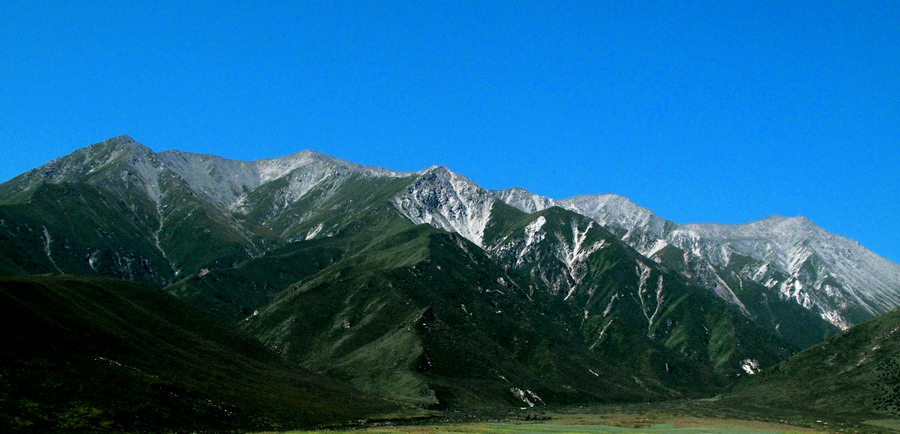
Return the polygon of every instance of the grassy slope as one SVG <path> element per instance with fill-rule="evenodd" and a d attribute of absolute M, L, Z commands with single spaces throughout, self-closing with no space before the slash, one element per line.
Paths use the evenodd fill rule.
<path fill-rule="evenodd" d="M 96 273 L 121 278 L 126 278 L 159 285 L 163 279 L 160 271 L 167 267 L 166 262 L 147 235 L 154 224 L 149 201 L 136 199 L 129 203 L 117 199 L 108 191 L 85 184 L 40 185 L 24 203 L 0 205 L 0 253 L 21 270 L 30 273 L 57 273 L 59 268 L 69 273 L 90 274 Z M 94 262 L 92 267 L 90 257 Z"/>
<path fill-rule="evenodd" d="M 266 429 L 343 422 L 395 409 L 394 405 L 370 397 L 326 378 L 289 365 L 250 336 L 216 318 L 157 290 L 135 283 L 111 279 L 70 277 L 0 278 L 0 318 L 4 351 L 0 353 L 0 430 L 27 429 L 38 431 L 101 429 L 128 430 Z"/>
<path fill-rule="evenodd" d="M 279 195 L 278 188 L 286 188 L 286 181 L 277 180 L 265 185 L 249 196 L 248 207 L 253 210 L 245 218 L 254 221 L 265 221 L 268 215 L 275 216 L 265 222 L 286 239 L 301 238 L 275 248 L 258 257 L 233 266 L 214 269 L 204 276 L 190 276 L 166 288 L 168 292 L 210 311 L 230 321 L 239 321 L 271 302 L 277 294 L 290 288 L 300 286 L 317 273 L 353 255 L 375 258 L 386 263 L 403 262 L 403 257 L 392 257 L 383 252 L 392 236 L 413 226 L 409 221 L 400 218 L 387 203 L 387 199 L 409 180 L 398 179 L 374 180 L 351 174 L 343 184 L 322 186 L 327 191 L 340 188 L 339 194 L 326 194 L 318 188 L 286 208 L 278 208 L 272 198 Z M 307 240 L 301 235 L 314 228 L 324 228 L 317 237 Z"/>
<path fill-rule="evenodd" d="M 787 357 L 794 348 L 791 344 L 758 328 L 733 307 L 709 292 L 693 285 L 680 275 L 658 266 L 626 246 L 604 229 L 593 224 L 584 239 L 584 247 L 603 242 L 605 245 L 576 266 L 576 280 L 555 252 L 567 245 L 573 246 L 573 227 L 585 232 L 591 223 L 587 218 L 561 208 L 552 208 L 530 215 L 499 204 L 486 235 L 487 243 L 498 243 L 501 259 L 521 273 L 530 275 L 534 283 L 549 282 L 560 287 L 557 298 L 564 298 L 569 311 L 559 311 L 559 315 L 570 317 L 574 328 L 580 329 L 586 344 L 597 354 L 626 366 L 638 367 L 642 377 L 653 379 L 672 388 L 672 396 L 713 391 L 727 382 L 726 377 L 741 374 L 740 361 L 751 358 L 770 366 Z M 539 217 L 546 221 L 541 228 L 546 235 L 522 256 L 514 249 L 504 256 L 505 242 L 525 239 L 525 228 Z M 645 290 L 639 291 L 640 278 L 638 262 L 650 267 Z M 656 292 L 659 282 L 663 284 L 662 303 L 658 303 Z"/>
<path fill-rule="evenodd" d="M 838 415 L 863 418 L 890 416 L 900 416 L 900 309 L 854 327 L 798 354 L 773 368 L 734 384 L 727 392 L 725 402 L 731 405 L 778 409 L 790 408 L 821 414 Z"/>
<path fill-rule="evenodd" d="M 41 169 L 29 172 L 0 185 L 0 267 L 27 274 L 53 273 L 96 274 L 138 281 L 161 287 L 178 278 L 196 273 L 202 269 L 233 265 L 257 254 L 263 247 L 280 243 L 275 234 L 255 222 L 243 220 L 213 202 L 202 193 L 195 191 L 178 175 L 167 170 L 160 170 L 159 180 L 142 178 L 135 165 L 156 166 L 160 164 L 154 157 L 133 149 L 121 153 L 97 170 L 87 170 L 88 155 L 104 160 L 103 154 L 112 154 L 116 139 L 98 146 L 82 149 Z M 53 262 L 47 256 L 45 232 L 51 236 L 50 248 Z M 161 193 L 156 199 L 147 192 L 158 189 Z"/>
<path fill-rule="evenodd" d="M 611 366 L 584 349 L 573 324 L 560 320 L 558 301 L 539 292 L 528 295 L 514 287 L 511 277 L 500 283 L 498 279 L 507 273 L 474 245 L 425 225 L 416 227 L 398 216 L 386 201 L 410 180 L 372 180 L 350 178 L 333 197 L 322 193 L 335 191 L 334 185 L 321 186 L 287 209 L 275 209 L 275 202 L 266 199 L 277 195 L 277 182 L 270 185 L 276 191 L 254 193 L 248 201 L 259 216 L 276 216 L 267 223 L 282 235 L 301 234 L 321 223 L 331 236 L 293 243 L 231 269 L 214 271 L 203 278 L 183 280 L 169 291 L 236 321 L 242 321 L 253 334 L 306 366 L 348 381 L 360 388 L 430 406 L 523 405 L 510 389 L 530 389 L 555 402 L 572 402 L 580 400 L 641 399 L 662 396 L 668 389 L 657 384 L 641 385 L 630 376 L 615 375 Z"/>
<path fill-rule="evenodd" d="M 516 388 L 532 390 L 548 402 L 577 402 L 620 399 L 644 399 L 658 396 L 613 373 L 608 364 L 586 351 L 571 333 L 551 315 L 544 315 L 538 305 L 512 283 L 497 278 L 505 273 L 478 248 L 460 237 L 422 224 L 383 239 L 375 252 L 360 252 L 277 295 L 274 301 L 245 323 L 249 331 L 305 365 L 374 392 L 436 408 L 525 405 L 510 389 Z"/>
<path fill-rule="evenodd" d="M 245 221 L 237 218 L 208 199 L 201 193 L 193 191 L 186 183 L 173 173 L 166 171 L 159 176 L 163 193 L 160 199 L 160 210 L 154 210 L 156 225 L 153 229 L 159 230 L 159 218 L 163 219 L 162 230 L 158 232 L 160 246 L 165 252 L 171 262 L 166 271 L 176 268 L 179 276 L 195 274 L 203 268 L 209 269 L 234 265 L 259 253 L 262 245 L 269 245 L 279 243 L 277 237 L 269 231 L 252 222 Z"/>

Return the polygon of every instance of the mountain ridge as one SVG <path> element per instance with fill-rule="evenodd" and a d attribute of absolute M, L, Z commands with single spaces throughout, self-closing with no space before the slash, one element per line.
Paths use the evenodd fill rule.
<path fill-rule="evenodd" d="M 663 218 L 649 208 L 640 205 L 629 198 L 615 193 L 579 194 L 561 199 L 552 198 L 535 193 L 523 187 L 509 187 L 511 188 L 488 190 L 506 203 L 527 212 L 533 212 L 553 206 L 560 206 L 565 208 L 567 204 L 571 204 L 581 199 L 594 200 L 599 198 L 606 202 L 614 201 L 623 204 L 633 213 L 651 218 L 655 217 L 682 227 L 687 226 L 743 227 L 766 222 L 778 222 L 786 220 L 800 221 L 814 225 L 833 235 L 847 239 L 861 245 L 860 242 L 848 236 L 835 233 L 821 227 L 806 215 L 801 214 L 790 216 L 776 213 L 768 216 L 762 217 L 742 223 L 725 223 L 710 221 L 701 221 L 681 223 Z M 900 264 L 892 259 L 872 251 L 881 258 L 896 265 Z M 871 250 L 864 246 L 867 250 Z"/>
<path fill-rule="evenodd" d="M 843 329 L 881 313 L 885 313 L 900 303 L 900 265 L 865 248 L 854 240 L 827 231 L 804 216 L 790 217 L 775 215 L 744 224 L 696 223 L 679 224 L 662 218 L 627 198 L 613 194 L 585 195 L 559 200 L 542 197 L 523 189 L 493 190 L 496 197 L 531 213 L 541 207 L 558 206 L 580 212 L 615 230 L 622 239 L 647 256 L 654 257 L 670 245 L 687 252 L 704 261 L 703 267 L 727 268 L 733 253 L 757 260 L 757 276 L 743 278 L 772 288 L 777 279 L 779 296 L 792 299 L 807 309 L 816 309 L 825 320 Z M 703 284 L 723 293 L 726 299 L 738 300 L 733 289 L 717 272 Z M 803 279 L 803 268 L 813 255 L 815 259 L 824 257 L 825 267 L 812 273 L 821 276 L 811 279 Z M 804 290 L 804 286 L 840 299 L 830 301 L 816 298 L 816 294 Z M 846 310 L 849 299 L 864 307 L 865 314 Z M 857 264 L 848 266 L 846 258 L 840 258 L 840 252 L 863 258 Z M 764 269 L 770 265 L 786 276 L 774 277 Z M 829 277 L 843 279 L 842 285 L 829 285 Z M 824 240 L 806 250 L 800 249 L 815 241 Z M 806 234 L 806 238 L 796 237 L 798 233 Z M 865 266 L 865 271 L 859 270 L 859 265 Z M 860 294 L 867 289 L 871 294 Z M 739 270 L 747 275 L 749 270 Z M 871 273 L 878 277 L 866 277 Z"/>
<path fill-rule="evenodd" d="M 346 172 L 376 177 L 416 177 L 421 185 L 440 181 L 444 187 L 428 193 L 429 197 L 414 197 L 412 188 L 394 200 L 395 206 L 411 221 L 431 224 L 445 230 L 459 232 L 480 246 L 492 205 L 486 193 L 529 213 L 553 206 L 561 206 L 592 218 L 610 229 L 624 241 L 648 257 L 670 254 L 665 249 L 669 246 L 691 253 L 695 258 L 681 260 L 679 267 L 698 277 L 698 281 L 740 306 L 739 287 L 750 281 L 767 287 L 776 295 L 815 311 L 829 322 L 843 329 L 900 304 L 900 266 L 862 247 L 858 242 L 826 231 L 804 217 L 771 216 L 745 224 L 692 223 L 680 224 L 666 220 L 629 199 L 615 194 L 584 195 L 558 200 L 536 195 L 522 188 L 489 191 L 444 166 L 434 166 L 415 172 L 401 172 L 353 163 L 310 150 L 305 150 L 282 157 L 245 161 L 172 150 L 156 153 L 128 136 L 119 136 L 75 151 L 68 156 L 56 159 L 0 185 L 0 202 L 22 201 L 32 187 L 44 183 L 59 183 L 82 175 L 88 179 L 95 173 L 118 163 L 123 167 L 121 178 L 146 190 L 160 220 L 159 233 L 164 233 L 166 207 L 159 197 L 164 174 L 169 173 L 186 186 L 186 191 L 205 194 L 226 211 L 239 211 L 246 208 L 249 192 L 266 183 L 285 178 L 295 172 L 280 200 L 285 207 L 324 180 Z M 807 243 L 802 239 L 791 239 L 788 231 L 771 229 L 792 223 L 827 241 L 804 249 L 793 245 Z M 751 258 L 756 269 L 725 270 L 734 253 Z M 442 211 L 415 215 L 427 199 L 446 207 Z M 860 263 L 850 265 L 839 255 L 845 252 L 851 252 Z M 259 242 L 247 241 L 250 251 L 259 250 Z M 222 222 L 227 226 L 240 228 L 239 222 Z M 479 195 L 478 206 L 466 197 Z M 754 245 L 747 240 L 752 236 L 761 240 Z M 862 287 L 870 287 L 871 294 L 861 293 Z M 859 272 L 860 264 L 872 271 Z M 725 274 L 740 275 L 734 281 Z M 734 241 L 722 234 L 733 234 Z"/>

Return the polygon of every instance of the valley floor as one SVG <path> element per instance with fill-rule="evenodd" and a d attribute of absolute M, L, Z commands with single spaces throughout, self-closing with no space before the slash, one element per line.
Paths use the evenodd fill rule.
<path fill-rule="evenodd" d="M 637 415 L 622 415 L 615 419 L 607 419 L 587 415 L 579 420 L 552 419 L 548 421 L 507 423 L 493 422 L 418 426 L 382 427 L 364 429 L 368 432 L 397 433 L 577 433 L 730 433 L 735 434 L 801 432 L 817 432 L 816 430 L 788 425 L 741 420 L 676 417 L 651 421 Z"/>
<path fill-rule="evenodd" d="M 523 409 L 501 413 L 434 413 L 428 416 L 411 419 L 400 418 L 380 421 L 370 421 L 359 426 L 324 429 L 318 432 L 444 433 L 682 433 L 784 433 L 805 432 L 884 433 L 900 431 L 900 419 L 888 419 L 874 420 L 845 418 L 823 419 L 813 415 L 798 413 L 785 413 L 777 410 L 757 408 L 736 408 L 730 403 L 707 399 L 638 404 L 582 406 L 545 409 Z"/>

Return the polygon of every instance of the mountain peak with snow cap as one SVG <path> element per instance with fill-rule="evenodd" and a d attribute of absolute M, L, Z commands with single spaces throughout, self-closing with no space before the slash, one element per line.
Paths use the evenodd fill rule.
<path fill-rule="evenodd" d="M 487 191 L 464 176 L 456 173 L 444 166 L 433 166 L 419 172 L 415 181 L 402 192 L 392 199 L 392 203 L 400 213 L 416 224 L 426 223 L 445 230 L 458 233 L 477 245 L 482 246 L 485 228 L 489 222 L 492 208 L 497 199 Z"/>

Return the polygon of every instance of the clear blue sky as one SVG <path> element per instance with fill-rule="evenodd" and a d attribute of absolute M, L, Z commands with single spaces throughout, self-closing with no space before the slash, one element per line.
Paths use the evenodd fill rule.
<path fill-rule="evenodd" d="M 158 151 L 173 148 L 246 159 L 280 156 L 309 148 L 357 162 L 408 171 L 442 163 L 489 188 L 520 186 L 551 197 L 611 192 L 623 195 L 677 222 L 711 221 L 741 224 L 773 214 L 806 215 L 829 230 L 854 238 L 883 256 L 900 260 L 900 1 L 739 2 L 629 1 L 515 2 L 486 1 L 394 2 L 130 2 L 54 2 L 13 0 L 0 4 L 0 181 L 112 135 L 127 134 Z"/>

